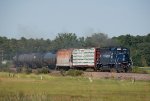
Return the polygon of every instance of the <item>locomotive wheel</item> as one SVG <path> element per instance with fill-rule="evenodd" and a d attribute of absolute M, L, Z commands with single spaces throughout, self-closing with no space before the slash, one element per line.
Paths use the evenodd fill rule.
<path fill-rule="evenodd" d="M 131 73 L 132 72 L 132 68 L 130 67 L 128 67 L 127 70 L 128 73 Z"/>
<path fill-rule="evenodd" d="M 125 69 L 121 69 L 120 72 L 125 73 L 127 71 Z"/>

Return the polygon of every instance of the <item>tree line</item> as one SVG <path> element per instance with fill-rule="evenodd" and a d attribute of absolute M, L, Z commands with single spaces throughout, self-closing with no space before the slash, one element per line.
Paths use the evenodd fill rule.
<path fill-rule="evenodd" d="M 58 35 L 53 40 L 47 39 L 46 40 L 42 38 L 40 39 L 32 39 L 34 38 L 27 39 L 24 37 L 19 38 L 21 39 L 17 39 L 11 38 L 13 39 L 9 39 L 6 37 L 0 37 L 0 59 L 11 60 L 12 60 L 12 57 L 18 54 L 26 53 L 39 52 L 43 53 L 48 51 L 55 52 L 59 49 L 74 48 L 81 48 L 96 47 L 100 47 L 119 46 L 123 46 L 129 48 L 131 51 L 131 55 L 134 66 L 150 66 L 150 34 L 148 34 L 144 36 L 133 36 L 129 34 L 111 38 L 108 37 L 107 34 L 101 33 L 93 33 L 92 35 L 85 38 L 86 37 L 79 37 L 74 33 L 58 33 Z"/>

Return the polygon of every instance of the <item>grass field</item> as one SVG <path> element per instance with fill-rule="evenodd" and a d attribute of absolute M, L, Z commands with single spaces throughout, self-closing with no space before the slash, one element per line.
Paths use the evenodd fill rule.
<path fill-rule="evenodd" d="M 94 79 L 90 82 L 89 78 L 79 77 L 63 77 L 59 76 L 59 77 L 47 75 L 41 75 L 29 74 L 31 75 L 23 74 L 17 74 L 13 75 L 8 73 L 0 72 L 0 101 L 125 101 L 129 100 L 130 101 L 149 101 L 150 99 L 150 81 L 137 81 L 133 82 L 129 80 L 123 80 L 103 79 Z"/>
<path fill-rule="evenodd" d="M 147 72 L 149 75 L 150 73 L 150 67 L 138 67 L 141 68 Z"/>

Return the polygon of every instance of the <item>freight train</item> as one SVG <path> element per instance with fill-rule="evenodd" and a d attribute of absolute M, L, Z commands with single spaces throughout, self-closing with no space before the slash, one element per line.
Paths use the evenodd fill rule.
<path fill-rule="evenodd" d="M 23 54 L 17 55 L 14 57 L 13 58 L 14 64 L 15 62 L 16 67 L 20 67 L 25 66 L 32 68 L 40 68 L 44 66 L 48 67 L 49 69 L 53 69 L 57 70 L 62 69 L 66 70 L 71 69 L 79 69 L 86 70 L 87 68 L 91 68 L 96 71 L 110 71 L 123 72 L 127 72 L 131 70 L 132 68 L 132 62 L 130 58 L 130 52 L 128 48 L 122 47 L 108 47 L 106 48 L 95 48 L 77 49 L 61 49 L 59 50 L 55 53 L 47 52 L 49 53 L 39 53 Z"/>

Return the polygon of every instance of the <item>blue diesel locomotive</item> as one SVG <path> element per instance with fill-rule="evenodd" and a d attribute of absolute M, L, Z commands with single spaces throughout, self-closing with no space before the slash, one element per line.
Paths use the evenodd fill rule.
<path fill-rule="evenodd" d="M 128 48 L 120 47 L 111 47 L 107 48 L 100 48 L 100 56 L 98 60 L 97 61 L 97 69 L 101 71 L 110 70 L 108 71 L 125 72 L 131 71 L 132 67 L 132 62 L 130 56 L 130 52 Z"/>

